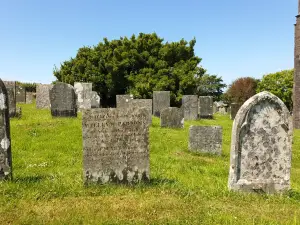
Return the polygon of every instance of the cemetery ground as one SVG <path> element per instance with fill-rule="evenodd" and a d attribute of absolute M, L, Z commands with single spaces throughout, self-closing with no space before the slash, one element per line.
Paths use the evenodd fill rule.
<path fill-rule="evenodd" d="M 232 121 L 229 119 L 229 115 L 215 115 L 215 120 L 185 121 L 185 129 L 174 129 L 160 128 L 159 118 L 154 118 L 150 133 L 150 171 L 151 179 L 150 183 L 142 183 L 134 186 L 109 184 L 99 186 L 95 185 L 84 187 L 83 182 L 81 115 L 77 118 L 60 119 L 52 118 L 49 110 L 36 110 L 34 104 L 27 105 L 22 104 L 22 119 L 11 119 L 12 154 L 13 158 L 13 181 L 0 182 L 0 224 L 97 224 L 101 223 L 110 224 L 128 224 L 132 223 L 145 224 L 167 223 L 208 224 L 300 224 L 300 130 L 295 130 L 293 149 L 291 179 L 291 191 L 282 195 L 249 194 L 229 192 L 227 188 Z M 188 131 L 190 125 L 219 125 L 223 127 L 223 151 L 222 156 L 213 156 L 206 154 L 196 154 L 188 151 Z"/>

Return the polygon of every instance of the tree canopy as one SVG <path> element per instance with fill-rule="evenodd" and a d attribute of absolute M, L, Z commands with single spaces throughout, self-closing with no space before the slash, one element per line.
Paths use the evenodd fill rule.
<path fill-rule="evenodd" d="M 195 39 L 188 42 L 183 39 L 177 42 L 166 42 L 156 34 L 146 34 L 140 33 L 137 37 L 133 35 L 129 38 L 125 37 L 115 40 L 110 41 L 106 38 L 96 46 L 91 47 L 85 46 L 79 49 L 75 58 L 63 62 L 58 69 L 56 65 L 53 72 L 58 81 L 60 81 L 72 84 L 75 82 L 92 82 L 94 89 L 100 94 L 102 103 L 107 106 L 115 103 L 115 95 L 120 94 L 130 93 L 139 98 L 152 98 L 153 91 L 166 90 L 171 91 L 171 102 L 178 103 L 183 94 L 200 94 L 204 95 L 213 94 L 219 97 L 222 93 L 222 89 L 225 85 L 220 77 L 207 75 L 206 70 L 199 65 L 202 59 L 195 55 L 194 48 L 196 41 Z"/>

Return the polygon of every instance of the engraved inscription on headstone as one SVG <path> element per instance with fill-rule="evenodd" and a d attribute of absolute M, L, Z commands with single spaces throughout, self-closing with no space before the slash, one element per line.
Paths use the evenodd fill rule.
<path fill-rule="evenodd" d="M 184 115 L 183 110 L 182 108 L 170 107 L 169 108 L 163 109 L 161 112 L 160 117 L 161 127 L 174 128 L 183 128 L 184 126 Z"/>
<path fill-rule="evenodd" d="M 184 119 L 187 120 L 197 120 L 198 118 L 198 96 L 196 95 L 183 95 L 182 100 L 182 106 L 184 110 Z"/>
<path fill-rule="evenodd" d="M 213 118 L 213 97 L 211 96 L 200 96 L 199 98 L 199 102 L 200 118 L 204 118 L 209 119 Z"/>
<path fill-rule="evenodd" d="M 51 113 L 53 117 L 77 117 L 76 95 L 73 87 L 69 84 L 58 82 L 50 89 L 50 97 L 51 109 Z"/>
<path fill-rule="evenodd" d="M 92 91 L 91 98 L 91 108 L 100 108 L 100 96 L 96 93 L 98 92 Z"/>
<path fill-rule="evenodd" d="M 11 145 L 10 131 L 9 110 L 9 105 L 7 91 L 5 86 L 1 79 L 0 80 L 0 131 L 1 129 L 0 136 L 0 180 L 12 179 L 12 164 Z"/>
<path fill-rule="evenodd" d="M 160 117 L 160 114 L 162 110 L 167 108 L 170 107 L 170 91 L 154 91 L 153 94 L 153 115 L 157 117 Z"/>
<path fill-rule="evenodd" d="M 220 126 L 190 126 L 189 133 L 189 147 L 190 151 L 196 152 L 209 153 L 221 155 L 222 149 L 222 127 Z"/>
<path fill-rule="evenodd" d="M 142 180 L 149 181 L 149 172 L 150 168 L 149 163 L 149 126 L 147 122 L 148 112 L 145 108 L 126 109 L 126 108 L 119 109 L 113 108 L 104 108 L 100 109 L 90 109 L 83 112 L 82 128 L 83 136 L 83 152 L 84 180 L 86 184 L 91 182 L 103 184 L 108 182 L 127 183 L 136 183 Z"/>
<path fill-rule="evenodd" d="M 26 103 L 26 92 L 25 87 L 20 86 L 22 85 L 17 85 L 16 88 L 16 102 L 19 103 Z"/>
<path fill-rule="evenodd" d="M 91 107 L 92 89 L 92 83 L 83 83 L 75 82 L 74 85 L 74 89 L 77 96 L 77 104 L 78 110 L 86 109 L 90 109 L 92 106 Z"/>
<path fill-rule="evenodd" d="M 232 138 L 230 158 L 230 166 L 228 186 L 230 190 L 241 191 L 256 192 L 275 193 L 285 191 L 290 188 L 291 149 L 292 143 L 292 126 L 288 109 L 280 99 L 274 95 L 268 92 L 262 92 L 247 100 L 239 110 L 234 121 L 232 131 Z"/>
<path fill-rule="evenodd" d="M 50 101 L 49 92 L 53 85 L 49 84 L 37 84 L 36 91 L 36 108 L 39 109 L 49 109 L 50 107 Z"/>

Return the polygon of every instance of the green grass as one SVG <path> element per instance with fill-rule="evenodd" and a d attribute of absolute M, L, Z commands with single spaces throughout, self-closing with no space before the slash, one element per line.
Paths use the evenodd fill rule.
<path fill-rule="evenodd" d="M 149 224 L 287 224 L 300 224 L 300 130 L 295 131 L 293 150 L 292 175 L 292 190 L 287 194 L 270 196 L 259 194 L 247 194 L 228 192 L 227 185 L 232 121 L 226 116 L 217 115 L 214 120 L 186 121 L 184 129 L 164 129 L 159 127 L 159 119 L 154 118 L 150 133 L 151 184 L 141 184 L 134 186 L 107 184 L 109 185 L 84 187 L 82 176 L 82 152 L 81 115 L 76 119 L 52 119 L 48 110 L 36 110 L 34 105 L 22 105 L 23 119 L 11 119 L 11 127 L 13 162 L 13 181 L 0 183 L 0 224 Z M 197 154 L 188 152 L 188 128 L 192 125 L 221 125 L 223 129 L 223 153 L 221 157 L 204 154 Z"/>

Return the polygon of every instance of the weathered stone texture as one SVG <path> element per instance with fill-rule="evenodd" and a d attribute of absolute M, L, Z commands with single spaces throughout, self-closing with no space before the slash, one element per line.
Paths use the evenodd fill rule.
<path fill-rule="evenodd" d="M 49 109 L 50 107 L 50 101 L 49 92 L 53 85 L 49 84 L 37 84 L 36 91 L 36 108 L 39 109 Z"/>
<path fill-rule="evenodd" d="M 128 107 L 128 103 L 133 99 L 133 95 L 116 95 L 116 107 L 119 108 L 126 108 Z"/>
<path fill-rule="evenodd" d="M 7 90 L 9 105 L 9 116 L 11 117 L 15 117 L 16 115 L 16 104 L 15 93 L 15 89 L 12 87 L 8 87 L 6 88 Z"/>
<path fill-rule="evenodd" d="M 0 131 L 1 129 L 0 136 L 0 180 L 12 179 L 12 162 L 11 145 L 10 130 L 9 109 L 9 104 L 7 91 L 5 86 L 1 79 L 0 80 Z"/>
<path fill-rule="evenodd" d="M 170 107 L 168 108 L 166 108 L 161 111 L 160 116 L 161 127 L 174 128 L 183 128 L 184 126 L 184 115 L 183 110 L 182 108 Z"/>
<path fill-rule="evenodd" d="M 91 98 L 91 108 L 100 108 L 100 100 L 101 100 L 99 95 L 96 93 L 98 92 L 92 91 Z"/>
<path fill-rule="evenodd" d="M 25 88 L 19 85 L 17 85 L 16 88 L 16 102 L 19 103 L 26 103 L 26 92 Z"/>
<path fill-rule="evenodd" d="M 160 117 L 160 114 L 162 110 L 167 108 L 170 107 L 170 91 L 154 91 L 153 94 L 153 115 L 157 117 Z"/>
<path fill-rule="evenodd" d="M 189 133 L 189 147 L 190 151 L 194 152 L 209 153 L 214 154 L 221 155 L 222 151 L 222 127 L 220 126 L 190 126 Z"/>
<path fill-rule="evenodd" d="M 74 89 L 71 85 L 65 83 L 57 82 L 50 90 L 50 94 L 51 112 L 52 116 L 57 117 L 77 117 L 77 113 L 76 96 Z"/>
<path fill-rule="evenodd" d="M 241 106 L 237 103 L 232 103 L 230 109 L 230 116 L 231 120 L 234 120 L 237 113 L 240 107 Z"/>
<path fill-rule="evenodd" d="M 33 93 L 31 92 L 26 92 L 26 104 L 32 104 L 33 102 Z"/>
<path fill-rule="evenodd" d="M 282 101 L 274 95 L 268 92 L 262 92 L 247 100 L 239 110 L 236 116 L 233 124 L 230 163 L 229 181 L 228 183 L 229 189 L 241 191 L 273 193 L 285 191 L 290 188 L 291 149 L 292 139 L 292 126 L 288 110 Z"/>
<path fill-rule="evenodd" d="M 200 96 L 199 99 L 199 111 L 200 118 L 204 118 L 209 119 L 213 118 L 213 97 L 211 96 Z"/>
<path fill-rule="evenodd" d="M 182 106 L 184 110 L 184 119 L 187 120 L 197 120 L 198 118 L 198 96 L 196 95 L 183 95 L 182 100 Z"/>
<path fill-rule="evenodd" d="M 119 183 L 136 183 L 142 180 L 148 181 L 150 172 L 149 159 L 149 126 L 147 122 L 148 112 L 145 108 L 133 108 L 129 109 L 123 108 L 119 109 L 113 108 L 105 108 L 101 109 L 95 109 L 85 110 L 83 113 L 82 130 L 83 134 L 83 170 L 85 183 L 93 182 L 98 183 L 116 182 Z"/>
<path fill-rule="evenodd" d="M 83 109 L 90 109 L 92 106 L 91 107 L 92 89 L 92 83 L 85 83 L 75 82 L 74 85 L 74 89 L 77 96 L 77 106 L 79 111 Z"/>

